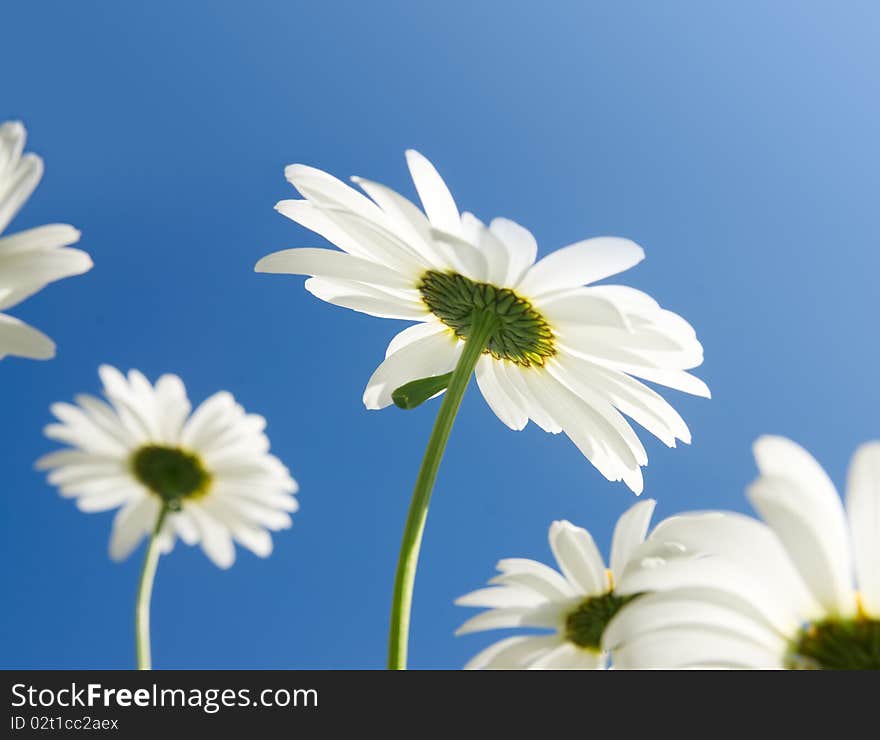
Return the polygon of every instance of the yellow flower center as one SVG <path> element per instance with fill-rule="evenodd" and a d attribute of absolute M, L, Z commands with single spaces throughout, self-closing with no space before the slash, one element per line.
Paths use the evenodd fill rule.
<path fill-rule="evenodd" d="M 146 445 L 135 451 L 130 460 L 131 469 L 138 480 L 172 509 L 179 508 L 182 500 L 201 497 L 206 494 L 211 482 L 211 477 L 197 456 L 185 450 L 176 447 L 159 445 Z"/>
<path fill-rule="evenodd" d="M 467 340 L 475 312 L 491 312 L 498 320 L 484 352 L 499 360 L 508 360 L 524 367 L 541 366 L 556 353 L 553 331 L 544 317 L 526 300 L 508 288 L 499 288 L 488 283 L 475 282 L 457 273 L 445 273 L 431 270 L 423 274 L 419 287 L 422 298 L 429 310 L 463 340 Z"/>
<path fill-rule="evenodd" d="M 601 649 L 601 638 L 606 628 L 615 615 L 628 603 L 640 594 L 617 596 L 612 590 L 600 595 L 588 597 L 567 615 L 565 622 L 565 635 L 566 639 L 581 648 L 597 651 Z"/>
<path fill-rule="evenodd" d="M 835 670 L 880 670 L 880 621 L 869 618 L 861 612 L 855 619 L 831 618 L 805 626 L 791 643 L 785 661 L 787 669 Z"/>

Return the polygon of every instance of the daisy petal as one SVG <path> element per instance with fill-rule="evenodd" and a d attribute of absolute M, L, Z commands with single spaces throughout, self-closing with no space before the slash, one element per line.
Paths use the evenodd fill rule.
<path fill-rule="evenodd" d="M 528 269 L 534 264 L 537 254 L 537 242 L 529 230 L 511 220 L 503 218 L 494 218 L 490 224 L 490 230 L 504 245 L 508 254 L 508 269 L 507 274 L 502 285 L 516 287 Z"/>
<path fill-rule="evenodd" d="M 856 573 L 863 609 L 875 619 L 880 619 L 880 442 L 871 442 L 861 446 L 856 452 L 849 470 L 846 505 L 852 537 Z"/>
<path fill-rule="evenodd" d="M 55 344 L 49 337 L 15 318 L 0 313 L 0 359 L 9 354 L 34 359 L 49 359 L 55 355 Z"/>
<path fill-rule="evenodd" d="M 801 448 L 781 438 L 763 437 L 755 443 L 755 454 L 763 474 L 747 490 L 748 499 L 780 539 L 793 563 L 818 602 L 833 614 L 851 615 L 855 609 L 851 577 L 852 565 L 845 513 L 836 492 L 824 472 L 817 474 L 818 464 Z"/>
<path fill-rule="evenodd" d="M 687 626 L 657 630 L 626 643 L 614 652 L 614 667 L 621 669 L 678 669 L 699 666 L 703 664 L 723 664 L 745 669 L 769 669 L 782 667 L 782 656 L 742 636 L 729 633 L 714 627 L 691 627 Z"/>
<path fill-rule="evenodd" d="M 549 531 L 550 546 L 556 560 L 565 577 L 585 596 L 601 594 L 609 590 L 610 586 L 605 570 L 605 564 L 589 532 L 566 521 L 553 521 Z"/>
<path fill-rule="evenodd" d="M 255 267 L 255 272 L 293 274 L 315 276 L 323 278 L 350 280 L 388 288 L 409 289 L 413 287 L 411 282 L 394 271 L 374 262 L 344 253 L 326 249 L 310 248 L 284 250 L 271 254 L 258 261 Z"/>
<path fill-rule="evenodd" d="M 413 380 L 444 374 L 451 371 L 455 367 L 462 345 L 455 338 L 445 333 L 432 334 L 412 342 L 388 357 L 380 365 L 369 380 L 363 398 L 365 406 L 369 409 L 380 409 L 392 404 L 392 394 L 396 389 Z"/>
<path fill-rule="evenodd" d="M 461 223 L 459 213 L 454 200 L 445 183 L 431 162 L 425 157 L 415 150 L 407 150 L 406 157 L 411 176 L 426 214 L 432 225 L 437 229 L 453 235 L 459 235 L 461 230 Z"/>
<path fill-rule="evenodd" d="M 610 565 L 615 582 L 619 582 L 623 575 L 624 569 L 636 548 L 644 541 L 656 503 L 653 499 L 647 499 L 632 506 L 619 519 L 614 530 L 612 542 Z"/>
<path fill-rule="evenodd" d="M 478 362 L 476 370 L 476 376 L 479 389 L 490 408 L 505 425 L 516 431 L 523 429 L 528 422 L 528 416 L 522 409 L 515 396 L 511 393 L 512 389 L 506 388 L 507 383 L 501 379 L 496 371 L 496 361 L 488 355 L 483 355 Z"/>
<path fill-rule="evenodd" d="M 524 636 L 507 638 L 496 643 L 483 650 L 466 664 L 465 669 L 470 670 L 482 669 L 487 670 L 521 669 L 526 668 L 534 661 L 559 644 L 560 638 L 554 635 L 546 636 Z"/>
<path fill-rule="evenodd" d="M 0 233 L 4 230 L 33 192 L 42 177 L 44 166 L 41 158 L 29 153 L 22 156 L 10 173 L 4 173 L 3 181 L 0 181 Z"/>
<path fill-rule="evenodd" d="M 158 500 L 146 494 L 129 501 L 125 506 L 121 508 L 114 519 L 109 549 L 110 558 L 116 561 L 121 561 L 127 558 L 145 536 L 149 534 L 155 526 L 159 512 Z"/>
<path fill-rule="evenodd" d="M 426 306 L 408 295 L 397 293 L 349 280 L 316 278 L 309 278 L 305 283 L 305 288 L 318 298 L 332 304 L 378 317 L 411 320 L 424 320 L 428 314 Z"/>
<path fill-rule="evenodd" d="M 644 257 L 644 250 L 632 241 L 616 237 L 596 237 L 559 249 L 540 260 L 527 272 L 517 288 L 525 294 L 536 297 L 554 292 L 579 287 L 600 280 L 628 269 L 639 263 Z"/>

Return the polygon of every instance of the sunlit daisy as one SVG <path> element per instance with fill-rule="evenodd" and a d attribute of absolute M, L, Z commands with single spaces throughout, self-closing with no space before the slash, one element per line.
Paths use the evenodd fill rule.
<path fill-rule="evenodd" d="M 363 398 L 366 408 L 381 409 L 393 403 L 409 409 L 445 391 L 417 478 L 403 536 L 392 601 L 388 666 L 405 669 L 413 584 L 432 489 L 454 421 L 472 374 L 490 408 L 510 429 L 522 430 L 530 419 L 547 432 L 565 434 L 608 480 L 625 482 L 637 494 L 643 489 L 641 466 L 647 464 L 647 453 L 623 413 L 670 445 L 691 439 L 685 422 L 665 400 L 636 377 L 707 397 L 708 387 L 686 371 L 702 363 L 703 351 L 691 326 L 678 315 L 663 309 L 650 296 L 629 287 L 591 284 L 623 271 L 643 260 L 643 249 L 625 238 L 599 237 L 567 246 L 536 262 L 537 242 L 529 231 L 512 221 L 498 217 L 487 226 L 470 213 L 461 214 L 442 178 L 428 160 L 411 149 L 406 157 L 424 212 L 403 196 L 378 183 L 354 177 L 366 196 L 319 169 L 297 164 L 287 167 L 286 176 L 305 199 L 280 201 L 275 207 L 284 215 L 328 240 L 342 251 L 317 248 L 292 249 L 272 254 L 257 262 L 256 271 L 309 275 L 304 286 L 319 299 L 374 316 L 418 322 L 393 337 L 385 358 L 369 380 Z"/>
<path fill-rule="evenodd" d="M 139 642 L 139 666 L 149 667 L 148 602 L 158 551 L 168 552 L 178 537 L 189 545 L 199 544 L 210 560 L 223 569 L 232 565 L 235 557 L 234 541 L 263 558 L 272 552 L 270 532 L 291 527 L 290 513 L 297 510 L 296 485 L 285 466 L 269 452 L 264 417 L 246 413 L 228 392 L 219 392 L 207 399 L 193 413 L 182 381 L 175 375 L 163 375 L 153 386 L 139 371 L 131 370 L 127 377 L 106 364 L 99 369 L 107 402 L 88 395 L 76 396 L 76 405 L 56 402 L 51 409 L 59 421 L 46 427 L 45 435 L 71 447 L 42 457 L 36 466 L 49 470 L 49 481 L 58 487 L 63 496 L 75 498 L 81 511 L 92 512 L 120 508 L 114 519 L 109 552 L 114 561 L 126 558 L 146 535 L 150 537 L 139 595 L 139 618 L 148 622 L 138 630 L 139 641 L 148 641 L 145 651 Z"/>
<path fill-rule="evenodd" d="M 84 273 L 93 266 L 88 253 L 67 247 L 79 240 L 80 233 L 71 226 L 64 224 L 52 224 L 31 229 L 0 238 L 0 311 L 4 311 L 43 289 L 47 284 L 63 278 Z M 43 172 L 43 161 L 33 153 L 23 154 L 26 137 L 26 130 L 20 122 L 7 122 L 0 125 L 0 234 L 4 231 L 39 183 Z M 41 332 L 10 316 L 0 313 L 0 360 L 8 354 L 35 359 L 48 359 L 55 355 L 55 346 L 51 339 Z"/>
<path fill-rule="evenodd" d="M 620 586 L 622 593 L 655 592 L 640 598 L 612 626 L 611 640 L 623 643 L 615 658 L 620 667 L 661 668 L 880 669 L 880 442 L 867 443 L 857 450 L 849 470 L 845 509 L 829 476 L 808 452 L 784 437 L 760 437 L 754 448 L 760 476 L 748 489 L 747 496 L 766 524 L 742 515 L 722 512 L 685 515 L 662 522 L 638 551 Z"/>
<path fill-rule="evenodd" d="M 609 656 L 605 635 L 608 626 L 625 605 L 637 599 L 634 595 L 621 596 L 613 586 L 623 572 L 633 552 L 644 540 L 654 507 L 654 500 L 646 500 L 633 506 L 619 519 L 614 532 L 609 570 L 606 566 L 589 532 L 566 521 L 556 521 L 550 527 L 548 540 L 560 571 L 533 560 L 516 558 L 501 560 L 497 567 L 501 574 L 490 580 L 490 587 L 475 591 L 458 599 L 457 605 L 490 609 L 468 620 L 456 633 L 462 634 L 485 630 L 527 627 L 551 630 L 550 634 L 533 634 L 508 637 L 488 647 L 471 660 L 466 667 L 473 669 L 600 669 L 608 667 Z"/>
<path fill-rule="evenodd" d="M 508 427 L 521 431 L 530 419 L 550 433 L 565 432 L 608 480 L 622 480 L 637 493 L 643 489 L 640 467 L 648 462 L 645 449 L 622 414 L 628 415 L 671 447 L 677 439 L 688 442 L 691 434 L 678 412 L 637 378 L 708 397 L 707 385 L 685 371 L 702 363 L 703 351 L 690 324 L 638 290 L 618 285 L 590 285 L 635 266 L 645 256 L 640 246 L 626 239 L 600 236 L 565 247 L 536 262 L 537 242 L 528 230 L 508 219 L 496 218 L 487 227 L 470 213 L 460 213 L 448 189 L 431 163 L 416 151 L 407 151 L 407 162 L 425 212 L 385 185 L 353 177 L 369 198 L 323 171 L 298 164 L 287 167 L 286 176 L 305 199 L 280 201 L 276 210 L 335 244 L 341 251 L 316 248 L 292 249 L 271 254 L 257 262 L 256 271 L 310 275 L 304 287 L 320 299 L 374 316 L 417 321 L 390 341 L 385 359 L 368 382 L 363 401 L 369 409 L 382 409 L 394 401 L 409 406 L 443 389 L 481 318 L 488 322 L 475 362 L 477 381 L 487 404 Z M 407 383 L 433 377 L 436 381 L 405 389 Z"/>

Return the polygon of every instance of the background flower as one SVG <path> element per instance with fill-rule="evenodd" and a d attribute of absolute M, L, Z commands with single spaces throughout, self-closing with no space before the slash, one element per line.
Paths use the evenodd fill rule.
<path fill-rule="evenodd" d="M 77 404 L 55 403 L 51 409 L 60 422 L 46 426 L 45 435 L 72 447 L 43 456 L 36 465 L 49 471 L 49 481 L 57 486 L 64 497 L 76 498 L 79 509 L 89 512 L 118 508 L 110 542 L 110 556 L 115 560 L 125 559 L 154 528 L 163 505 L 170 508 L 161 533 L 161 551 L 168 552 L 178 537 L 189 545 L 199 544 L 206 555 L 221 569 L 231 566 L 235 558 L 233 540 L 263 558 L 273 551 L 269 532 L 291 527 L 290 513 L 297 510 L 296 485 L 284 465 L 270 453 L 264 417 L 245 413 L 228 392 L 215 393 L 192 412 L 182 381 L 176 375 L 164 375 L 152 386 L 140 372 L 132 369 L 127 377 L 106 364 L 99 369 L 108 403 L 87 395 L 78 395 Z"/>
<path fill-rule="evenodd" d="M 484 630 L 522 627 L 552 630 L 551 634 L 536 634 L 506 638 L 483 650 L 468 663 L 467 668 L 504 669 L 600 669 L 608 667 L 609 656 L 605 634 L 609 624 L 637 595 L 622 596 L 615 591 L 614 584 L 622 575 L 633 553 L 645 538 L 655 503 L 649 499 L 634 505 L 619 520 L 615 528 L 608 570 L 589 532 L 566 521 L 554 521 L 549 530 L 549 542 L 561 573 L 535 560 L 517 558 L 500 560 L 497 567 L 501 574 L 490 579 L 490 587 L 467 594 L 456 601 L 459 606 L 483 607 L 489 609 L 464 623 L 456 633 L 463 634 Z"/>
<path fill-rule="evenodd" d="M 761 475 L 748 489 L 748 497 L 767 524 L 729 512 L 677 516 L 659 525 L 636 555 L 619 588 L 624 593 L 657 591 L 641 599 L 612 625 L 610 640 L 624 644 L 616 654 L 622 667 L 649 668 L 709 667 L 748 668 L 880 669 L 880 441 L 861 446 L 851 462 L 845 510 L 827 474 L 807 451 L 783 437 L 762 437 L 755 443 L 755 455 Z"/>
<path fill-rule="evenodd" d="M 63 278 L 83 273 L 92 268 L 92 262 L 88 254 L 80 250 L 67 247 L 79 240 L 80 233 L 71 226 L 64 224 L 53 224 L 27 230 L 0 238 L 0 311 L 10 308 L 43 289 L 47 284 Z M 30 153 L 23 154 L 26 137 L 25 127 L 20 122 L 7 122 L 0 125 L 0 234 L 4 231 L 39 183 L 43 173 L 43 162 L 37 155 Z M 47 359 L 55 355 L 55 345 L 46 335 L 13 317 L 0 313 L 0 359 L 7 355 L 16 355 L 36 359 Z"/>

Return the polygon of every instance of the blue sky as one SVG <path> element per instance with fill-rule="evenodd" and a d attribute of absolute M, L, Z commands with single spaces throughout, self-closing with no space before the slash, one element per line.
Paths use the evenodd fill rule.
<path fill-rule="evenodd" d="M 749 444 L 762 432 L 789 434 L 814 452 L 840 484 L 855 445 L 877 435 L 879 349 L 873 319 L 880 310 L 880 229 L 876 216 L 880 177 L 880 50 L 876 43 L 880 7 L 870 2 L 604 3 L 213 2 L 197 4 L 162 0 L 145 4 L 29 2 L 5 8 L 0 119 L 22 118 L 47 166 L 46 178 L 11 229 L 59 221 L 75 224 L 96 265 L 91 274 L 54 285 L 10 312 L 48 332 L 59 345 L 58 358 L 45 364 L 7 358 L 0 365 L 0 448 L 3 452 L 0 664 L 6 667 L 131 667 L 134 590 L 143 550 L 120 566 L 106 557 L 112 515 L 84 515 L 47 485 L 31 463 L 54 446 L 41 436 L 51 402 L 98 390 L 98 364 L 180 374 L 196 402 L 222 387 L 269 420 L 269 438 L 301 484 L 301 511 L 266 562 L 242 551 L 232 570 L 221 573 L 197 550 L 181 546 L 160 562 L 154 599 L 154 664 L 166 668 L 382 667 L 393 570 L 410 490 L 437 405 L 369 413 L 361 404 L 362 389 L 399 325 L 319 303 L 302 289 L 300 278 L 253 274 L 253 263 L 267 252 L 321 241 L 272 211 L 275 201 L 295 194 L 283 177 L 284 164 L 304 161 L 345 177 L 358 173 L 412 195 L 402 152 L 413 146 L 434 160 L 461 204 L 481 217 L 509 216 L 535 232 L 543 253 L 586 237 L 611 233 L 639 241 L 649 256 L 624 278 L 692 321 L 706 349 L 706 362 L 698 372 L 714 390 L 711 402 L 668 392 L 693 431 L 693 446 L 670 450 L 643 434 L 650 457 L 644 495 L 659 499 L 657 516 L 695 508 L 747 509 L 741 491 L 755 474 Z M 487 580 L 501 556 L 550 557 L 545 534 L 551 520 L 564 517 L 589 528 L 606 552 L 614 520 L 635 500 L 624 485 L 607 483 L 564 437 L 506 430 L 472 387 L 464 403 L 435 492 L 415 597 L 411 666 L 457 668 L 495 636 L 452 637 L 468 612 L 451 601 Z"/>

